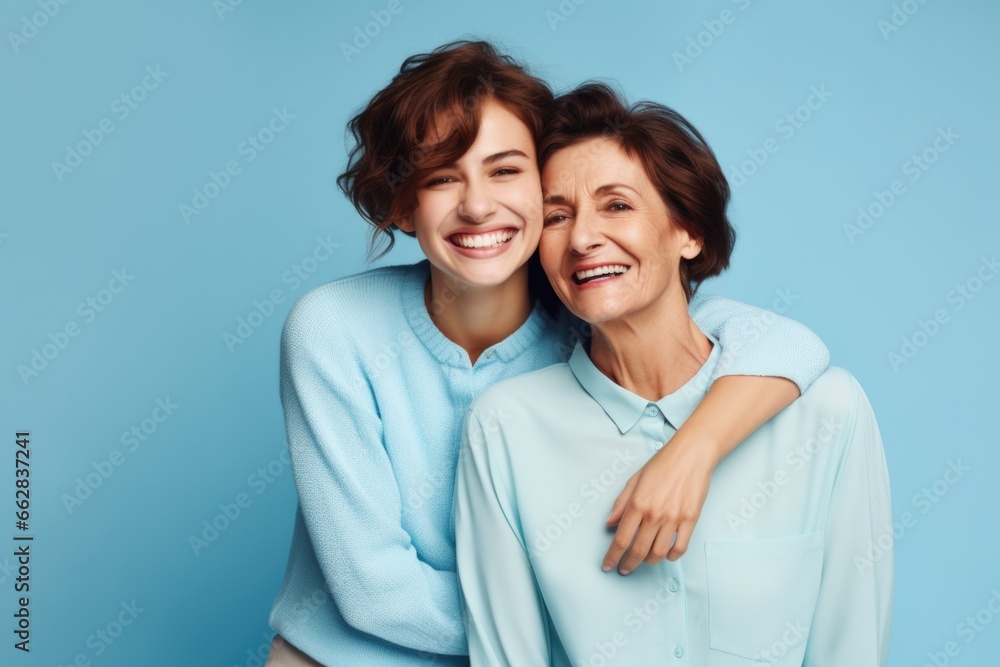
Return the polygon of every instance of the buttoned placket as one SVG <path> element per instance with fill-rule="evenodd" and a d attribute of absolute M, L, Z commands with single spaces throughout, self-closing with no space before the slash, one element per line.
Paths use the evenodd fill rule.
<path fill-rule="evenodd" d="M 672 654 L 669 665 L 687 665 L 688 661 L 685 656 L 688 643 L 686 617 L 685 613 L 686 605 L 681 561 L 672 562 L 668 560 L 664 560 L 654 566 L 659 570 L 659 586 L 645 602 L 643 610 L 654 624 L 666 634 Z M 656 404 L 650 402 L 643 410 L 638 425 L 650 457 L 660 450 L 676 431 Z"/>

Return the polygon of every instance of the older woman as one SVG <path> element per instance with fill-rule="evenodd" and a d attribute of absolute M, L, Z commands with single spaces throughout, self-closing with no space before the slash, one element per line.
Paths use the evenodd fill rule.
<path fill-rule="evenodd" d="M 568 362 L 502 381 L 478 396 L 467 413 L 456 488 L 457 564 L 472 665 L 650 665 L 743 666 L 759 664 L 861 666 L 886 664 L 892 593 L 892 551 L 875 559 L 870 548 L 892 523 L 886 464 L 877 425 L 865 393 L 848 371 L 831 367 L 793 404 L 764 425 L 715 468 L 705 506 L 684 555 L 674 562 L 660 559 L 671 547 L 670 538 L 644 526 L 645 499 L 637 493 L 621 521 L 635 541 L 620 544 L 624 560 L 596 566 L 607 545 L 606 518 L 618 487 L 668 441 L 701 403 L 722 353 L 717 340 L 701 331 L 688 314 L 688 301 L 700 282 L 728 266 L 734 235 L 725 214 L 729 190 L 717 160 L 698 132 L 672 109 L 646 102 L 627 109 L 609 88 L 592 83 L 559 98 L 540 147 L 545 208 L 539 254 L 546 273 L 567 308 L 594 328 L 590 342 L 578 342 Z M 654 564 L 637 568 L 638 553 Z"/>

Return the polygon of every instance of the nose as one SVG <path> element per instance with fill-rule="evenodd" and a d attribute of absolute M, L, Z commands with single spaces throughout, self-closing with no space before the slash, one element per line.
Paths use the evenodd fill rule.
<path fill-rule="evenodd" d="M 581 255 L 588 254 L 604 245 L 605 239 L 599 227 L 598 217 L 594 212 L 581 209 L 576 211 L 569 234 L 569 247 L 572 252 Z"/>
<path fill-rule="evenodd" d="M 471 222 L 486 222 L 497 209 L 497 203 L 487 185 L 470 179 L 464 186 L 458 206 L 458 212 L 459 216 Z"/>

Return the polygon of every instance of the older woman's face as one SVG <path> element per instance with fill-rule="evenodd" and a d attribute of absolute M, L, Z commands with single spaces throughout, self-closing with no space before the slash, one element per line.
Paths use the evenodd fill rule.
<path fill-rule="evenodd" d="M 640 163 L 632 159 L 614 141 L 596 137 L 556 152 L 548 161 L 542 173 L 543 207 L 544 222 L 539 247 L 541 263 L 558 296 L 575 315 L 591 323 L 607 322 L 640 313 L 677 293 L 684 298 L 679 271 L 681 258 L 694 258 L 700 251 L 700 244 L 672 220 L 668 210 Z"/>

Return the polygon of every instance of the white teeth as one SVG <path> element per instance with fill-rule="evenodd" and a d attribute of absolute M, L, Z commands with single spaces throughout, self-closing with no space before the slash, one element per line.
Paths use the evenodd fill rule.
<path fill-rule="evenodd" d="M 624 274 L 628 269 L 628 267 L 624 265 L 606 265 L 582 271 L 578 271 L 574 274 L 577 280 L 580 281 L 597 276 L 609 274 Z"/>
<path fill-rule="evenodd" d="M 484 234 L 457 234 L 452 237 L 453 242 L 462 247 L 475 248 L 491 247 L 500 245 L 507 242 L 515 235 L 516 231 L 509 229 L 496 232 L 492 232 Z"/>

